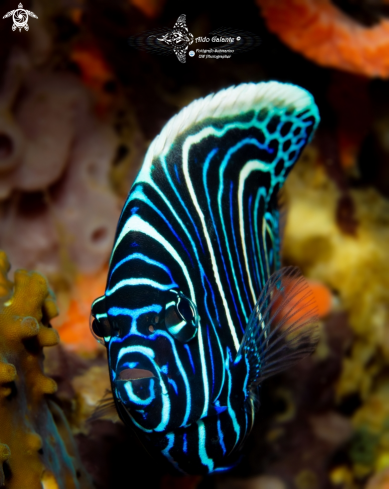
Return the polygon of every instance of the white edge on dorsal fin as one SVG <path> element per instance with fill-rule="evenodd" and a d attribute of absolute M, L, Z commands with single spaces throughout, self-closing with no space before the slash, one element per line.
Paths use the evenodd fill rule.
<path fill-rule="evenodd" d="M 304 110 L 309 110 L 316 120 L 314 131 L 320 119 L 317 107 L 312 96 L 307 90 L 292 84 L 269 81 L 271 82 L 250 83 L 233 86 L 194 101 L 169 120 L 160 133 L 150 145 L 145 158 L 144 166 L 150 165 L 154 157 L 163 154 L 177 137 L 193 125 L 209 118 L 230 117 L 250 111 L 268 107 L 278 107 L 300 112 Z"/>

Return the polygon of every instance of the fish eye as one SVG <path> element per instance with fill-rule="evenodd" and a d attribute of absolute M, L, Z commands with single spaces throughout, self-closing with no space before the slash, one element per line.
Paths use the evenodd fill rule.
<path fill-rule="evenodd" d="M 90 319 L 89 326 L 90 324 L 90 330 L 92 334 L 98 342 L 105 346 L 112 336 L 119 336 L 119 328 L 115 320 L 113 318 L 113 322 L 110 322 L 107 315 L 107 310 L 105 302 L 105 296 L 103 296 L 98 298 L 92 303 Z"/>
<path fill-rule="evenodd" d="M 164 319 L 165 325 L 169 333 L 176 339 L 181 342 L 186 343 L 193 339 L 197 332 L 198 328 L 198 319 L 197 308 L 193 302 L 181 292 L 173 291 L 170 292 L 176 293 L 176 297 L 171 301 L 165 305 L 165 317 Z"/>
<path fill-rule="evenodd" d="M 113 334 L 113 330 L 109 321 L 107 317 L 102 317 L 98 319 L 91 314 L 90 317 L 90 329 L 92 334 L 99 343 L 105 346 L 105 338 L 110 338 Z"/>

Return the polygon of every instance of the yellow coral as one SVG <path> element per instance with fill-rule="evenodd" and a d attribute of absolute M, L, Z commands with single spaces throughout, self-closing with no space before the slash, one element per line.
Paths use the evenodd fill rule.
<path fill-rule="evenodd" d="M 342 371 L 336 386 L 338 400 L 357 392 L 363 403 L 352 416 L 353 434 L 350 442 L 349 453 L 354 478 L 360 479 L 389 467 L 389 383 L 386 369 L 389 362 L 389 202 L 372 188 L 350 190 L 354 203 L 358 224 L 356 236 L 345 235 L 336 224 L 336 206 L 339 195 L 336 185 L 330 180 L 323 167 L 317 164 L 315 152 L 310 148 L 291 174 L 286 183 L 286 192 L 290 204 L 284 244 L 284 255 L 287 261 L 301 266 L 307 276 L 320 280 L 332 288 L 339 296 L 339 303 L 348 312 L 349 322 L 355 334 L 349 353 L 342 361 Z M 330 474 L 334 483 L 342 483 L 347 487 L 352 487 L 353 483 L 346 468 L 339 467 Z"/>
<path fill-rule="evenodd" d="M 48 286 L 46 279 L 40 273 L 21 270 L 16 271 L 14 284 L 8 280 L 7 273 L 10 267 L 5 253 L 0 251 L 0 446 L 0 484 L 10 489 L 87 488 L 92 487 L 87 475 L 82 468 L 70 430 L 61 410 L 54 402 L 48 400 L 46 395 L 55 393 L 57 387 L 55 381 L 43 374 L 43 347 L 56 345 L 59 340 L 57 332 L 51 328 L 49 322 L 57 313 L 55 298 Z"/>
<path fill-rule="evenodd" d="M 347 489 L 355 487 L 353 483 L 353 479 L 352 474 L 350 470 L 347 466 L 339 466 L 333 469 L 332 469 L 329 475 L 330 479 L 333 485 L 341 487 Z"/>
<path fill-rule="evenodd" d="M 365 399 L 371 390 L 371 380 L 382 367 L 378 363 L 377 351 L 382 352 L 385 359 L 389 362 L 389 332 L 386 326 L 389 322 L 389 247 L 389 202 L 372 188 L 350 191 L 354 202 L 358 221 L 357 236 L 345 235 L 336 224 L 336 205 L 340 195 L 335 184 L 328 177 L 324 168 L 315 164 L 316 154 L 310 147 L 290 175 L 286 183 L 286 193 L 289 203 L 287 226 L 285 230 L 284 255 L 288 262 L 301 266 L 307 276 L 319 280 L 338 293 L 342 306 L 348 311 L 350 324 L 357 336 L 357 340 L 353 346 L 351 357 L 344 360 L 343 373 L 337 390 L 340 396 L 357 392 Z"/>
<path fill-rule="evenodd" d="M 309 469 L 303 469 L 303 470 L 299 472 L 295 478 L 294 482 L 297 489 L 315 489 L 319 487 L 319 485 L 316 474 L 311 470 Z"/>

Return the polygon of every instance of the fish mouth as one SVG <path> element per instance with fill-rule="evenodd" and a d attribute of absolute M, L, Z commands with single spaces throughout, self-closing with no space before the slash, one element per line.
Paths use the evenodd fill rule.
<path fill-rule="evenodd" d="M 135 368 L 126 368 L 121 371 L 117 376 L 117 380 L 128 381 L 138 380 L 143 379 L 150 378 L 154 378 L 155 376 L 151 371 L 143 369 Z"/>

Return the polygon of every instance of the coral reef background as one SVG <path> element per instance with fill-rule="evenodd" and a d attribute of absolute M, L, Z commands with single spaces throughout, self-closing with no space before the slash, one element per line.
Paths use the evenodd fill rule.
<path fill-rule="evenodd" d="M 201 0 L 183 5 L 177 0 L 26 0 L 24 6 L 39 17 L 29 19 L 29 31 L 12 31 L 12 18 L 0 20 L 0 248 L 8 255 L 12 268 L 7 279 L 8 264 L 3 253 L 0 259 L 0 487 L 59 487 L 134 488 L 269 489 L 386 488 L 389 480 L 389 18 L 389 6 L 386 0 L 241 0 L 235 7 L 219 0 L 211 3 Z M 149 144 L 170 117 L 194 99 L 234 84 L 273 79 L 295 83 L 313 92 L 323 118 L 319 130 L 288 179 L 282 198 L 287 215 L 283 239 L 283 264 L 298 265 L 313 284 L 322 310 L 320 343 L 316 353 L 293 370 L 263 383 L 258 422 L 248 442 L 242 464 L 229 474 L 198 478 L 180 478 L 150 458 L 130 431 L 122 426 L 113 412 L 106 412 L 103 419 L 89 420 L 109 386 L 105 352 L 89 332 L 90 303 L 104 291 L 108 259 L 120 210 Z M 150 29 L 172 26 L 183 12 L 193 37 L 204 36 L 221 26 L 248 31 L 260 37 L 261 45 L 251 51 L 236 53 L 229 59 L 201 59 L 195 56 L 182 65 L 175 56 L 164 56 L 131 47 L 127 39 Z M 3 0 L 0 15 L 16 8 L 17 0 Z M 59 315 L 55 317 L 55 303 L 48 282 L 58 298 Z"/>
<path fill-rule="evenodd" d="M 57 391 L 56 382 L 43 373 L 43 348 L 59 344 L 58 333 L 51 327 L 49 321 L 58 314 L 54 297 L 45 278 L 37 272 L 29 272 L 19 269 L 15 274 L 15 283 L 11 282 L 7 276 L 10 265 L 4 252 L 0 252 L 0 441 L 0 486 L 12 488 L 40 488 L 45 487 L 67 489 L 92 489 L 93 486 L 89 476 L 82 465 L 78 450 L 68 423 L 60 407 L 47 396 Z"/>

